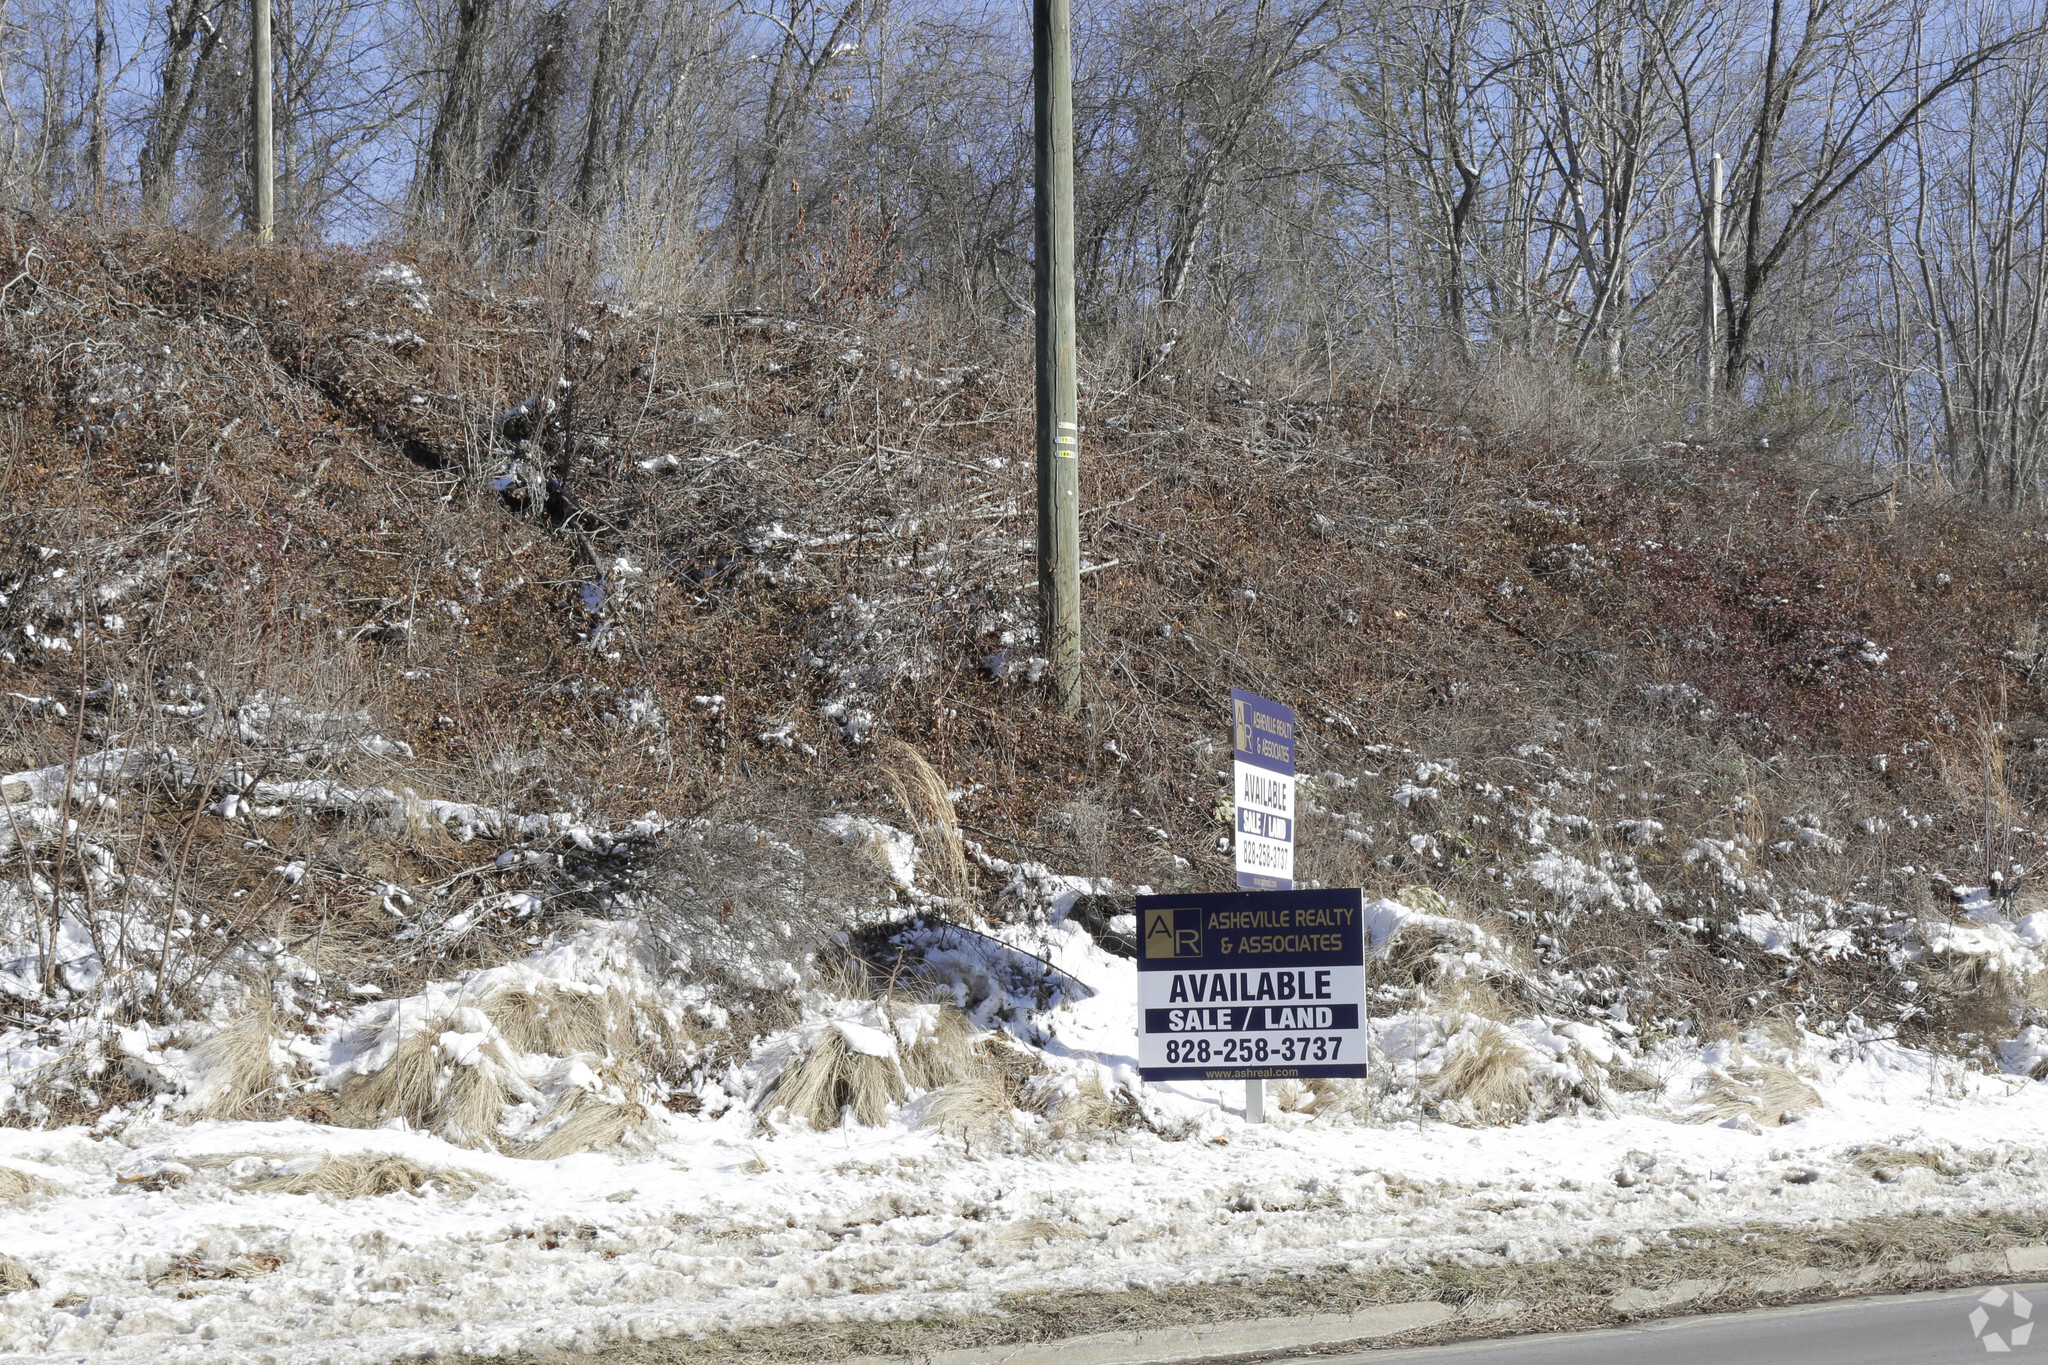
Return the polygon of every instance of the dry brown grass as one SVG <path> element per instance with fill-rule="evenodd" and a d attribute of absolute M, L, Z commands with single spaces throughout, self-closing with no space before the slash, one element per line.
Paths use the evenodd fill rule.
<path fill-rule="evenodd" d="M 932 889 L 943 895 L 959 897 L 970 889 L 970 872 L 952 802 L 945 781 L 916 747 L 895 738 L 882 743 L 881 756 L 886 783 L 898 804 L 910 818 L 919 837 Z"/>
<path fill-rule="evenodd" d="M 1017 1096 L 1001 1073 L 991 1070 L 950 1083 L 933 1091 L 923 1108 L 922 1120 L 925 1125 L 970 1139 L 1008 1124 L 1016 1106 Z"/>
<path fill-rule="evenodd" d="M 505 1110 L 520 1090 L 512 1060 L 494 1037 L 478 1043 L 473 1056 L 462 1060 L 445 1056 L 439 1044 L 446 1020 L 423 1017 L 414 1031 L 401 1035 L 392 1060 L 380 1069 L 348 1078 L 337 1093 L 336 1120 L 348 1126 L 372 1128 L 397 1117 L 464 1147 L 489 1147 L 496 1143 Z"/>
<path fill-rule="evenodd" d="M 1878 1182 L 1889 1183 L 1910 1170 L 1925 1169 L 1944 1174 L 1956 1174 L 1961 1167 L 1944 1153 L 1886 1146 L 1861 1149 L 1853 1156 L 1852 1163 L 1855 1168 L 1868 1174 Z"/>
<path fill-rule="evenodd" d="M 1044 1109 L 1055 1135 L 1064 1138 L 1093 1136 L 1133 1126 L 1137 1119 L 1136 1103 L 1120 1089 L 1114 1096 L 1104 1085 L 1099 1074 L 1089 1074 L 1069 1089 L 1065 1089 Z"/>
<path fill-rule="evenodd" d="M 650 1116 L 646 1106 L 631 1102 L 613 1102 L 572 1089 L 555 1103 L 540 1123 L 548 1129 L 541 1136 L 511 1145 L 510 1154 L 536 1160 L 547 1160 L 584 1151 L 605 1150 L 616 1146 L 647 1124 Z"/>
<path fill-rule="evenodd" d="M 880 1003 L 891 1051 L 884 1057 L 854 1046 L 837 1022 L 816 1027 L 806 1040 L 796 1043 L 755 1105 L 763 1117 L 785 1109 L 790 1118 L 821 1130 L 838 1126 L 844 1118 L 867 1126 L 885 1122 L 890 1107 L 904 1102 L 913 1091 L 926 1092 L 920 1109 L 925 1122 L 964 1131 L 985 1129 L 1019 1105 L 1025 1082 L 1042 1069 L 1034 1058 L 980 1031 L 957 1007 L 902 1003 L 887 995 Z M 864 1041 L 876 1030 L 865 1024 L 852 1024 Z M 864 969 L 845 964 L 848 981 Z M 904 1034 L 915 1028 L 915 1037 L 905 1042 Z"/>
<path fill-rule="evenodd" d="M 10 1294 L 39 1287 L 40 1281 L 26 1263 L 11 1255 L 0 1253 L 0 1294 Z"/>
<path fill-rule="evenodd" d="M 1812 1086 L 1784 1066 L 1755 1062 L 1735 1065 L 1713 1071 L 1699 1099 L 1700 1107 L 1693 1116 L 1695 1122 L 1719 1122 L 1731 1119 L 1747 1119 L 1763 1127 L 1781 1126 L 1789 1117 L 1821 1107 L 1821 1097 Z"/>
<path fill-rule="evenodd" d="M 0 1204 L 14 1204 L 32 1196 L 51 1192 L 54 1187 L 47 1181 L 9 1166 L 0 1166 Z"/>
<path fill-rule="evenodd" d="M 654 1003 L 617 988 L 594 990 L 562 986 L 521 985 L 498 987 L 477 1003 L 509 1048 L 517 1052 L 563 1057 L 580 1056 L 590 1059 L 602 1073 L 609 1068 L 636 1075 L 651 1057 L 689 1046 L 693 1036 Z"/>
<path fill-rule="evenodd" d="M 431 1187 L 457 1197 L 466 1197 L 487 1182 L 485 1177 L 454 1168 L 425 1168 L 403 1157 L 389 1154 L 362 1154 L 319 1158 L 294 1164 L 300 1167 L 246 1181 L 240 1188 L 271 1193 L 310 1194 L 340 1200 L 376 1197 L 393 1193 L 417 1193 Z"/>
<path fill-rule="evenodd" d="M 905 1099 L 906 1091 L 901 1069 L 894 1059 L 856 1050 L 837 1027 L 825 1026 L 796 1060 L 786 1064 L 760 1102 L 763 1114 L 785 1108 L 792 1119 L 821 1131 L 840 1125 L 843 1116 L 863 1125 L 876 1126 L 886 1121 L 889 1108 Z"/>
<path fill-rule="evenodd" d="M 259 1101 L 277 1092 L 285 1075 L 272 1050 L 280 1028 L 269 999 L 260 996 L 241 1018 L 217 1030 L 194 1049 L 194 1060 L 203 1078 L 200 1087 L 188 1099 L 186 1111 L 196 1117 L 227 1119 L 242 1117 Z"/>
<path fill-rule="evenodd" d="M 1482 1020 L 1457 1037 L 1449 1058 L 1428 1084 L 1424 1099 L 1441 1116 L 1472 1125 L 1513 1124 L 1529 1116 L 1534 1098 L 1527 1049 L 1512 1040 L 1500 1024 Z"/>

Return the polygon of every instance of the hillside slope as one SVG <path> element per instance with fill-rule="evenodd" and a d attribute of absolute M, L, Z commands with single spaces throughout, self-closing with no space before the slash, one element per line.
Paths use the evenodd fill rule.
<path fill-rule="evenodd" d="M 1028 351 L 1020 338 L 960 339 L 904 322 L 718 313 L 603 296 L 568 272 L 509 287 L 379 255 L 287 256 L 13 220 L 0 299 L 0 791 L 6 1150 L 30 1204 L 117 1183 L 96 1219 L 157 1199 L 163 1263 L 105 1269 L 144 1318 L 171 1286 L 272 1272 L 299 1253 L 207 1241 L 207 1199 L 267 1226 L 279 1199 L 416 1196 L 483 1221 L 421 1238 L 494 1236 L 551 1198 L 510 1172 L 558 1162 L 586 1186 L 655 1179 L 645 1162 L 777 1163 L 710 1147 L 779 1142 L 806 1164 L 823 1128 L 1057 1177 L 1045 1159 L 1219 1136 L 1213 1089 L 1136 1084 L 1111 923 L 1132 890 L 1227 886 L 1224 703 L 1233 684 L 1293 702 L 1302 717 L 1302 878 L 1378 896 L 1376 1079 L 1288 1092 L 1282 1104 L 1307 1143 L 1362 1123 L 1600 1124 L 1596 1165 L 1659 1125 L 1713 1119 L 1699 1161 L 1838 1101 L 1849 1115 L 1784 1139 L 1815 1162 L 1914 1141 L 1883 1109 L 1903 1095 L 2012 1108 L 1987 1127 L 2024 1146 L 2045 1039 L 2033 813 L 2047 769 L 2038 528 L 1803 462 L 1737 416 L 1716 433 L 1604 442 L 1502 424 L 1470 386 L 1390 397 L 1333 378 L 1306 392 L 1187 371 L 1088 375 L 1082 399 L 1087 711 L 1071 722 L 1048 712 L 1034 646 Z M 1953 1212 L 2006 1180 L 2011 1154 L 1968 1161 L 1918 1147 Z M 88 1272 L 51 1249 L 20 1326 Z M 1763 1176 L 1699 1217 L 1735 1225 L 1759 1215 Z M 663 1332 L 775 1320 L 716 1308 Z M 621 1217 L 683 1218 L 654 1193 Z"/>

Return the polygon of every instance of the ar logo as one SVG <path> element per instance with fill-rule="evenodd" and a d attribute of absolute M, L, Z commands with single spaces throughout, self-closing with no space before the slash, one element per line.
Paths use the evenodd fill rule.
<path fill-rule="evenodd" d="M 2028 1344 L 2032 1330 L 2030 1301 L 2022 1295 L 1994 1288 L 1981 1296 L 1969 1319 L 1973 1332 L 1989 1353 L 2006 1353 Z M 2021 1320 L 2016 1325 L 2000 1324 L 2009 1328 L 2003 1333 L 1989 1329 L 1993 1320 L 1985 1308 L 2007 1309 L 2010 1317 Z"/>
<path fill-rule="evenodd" d="M 1234 698 L 1232 702 L 1233 714 L 1234 744 L 1236 749 L 1241 752 L 1250 752 L 1252 748 L 1252 736 L 1251 727 L 1246 718 L 1247 707 L 1243 701 Z"/>
<path fill-rule="evenodd" d="M 1147 958 L 1201 957 L 1202 953 L 1202 934 L 1199 925 L 1199 911 L 1187 910 L 1188 922 L 1177 924 L 1177 911 L 1169 909 L 1155 909 L 1147 912 L 1144 936 L 1144 951 Z"/>

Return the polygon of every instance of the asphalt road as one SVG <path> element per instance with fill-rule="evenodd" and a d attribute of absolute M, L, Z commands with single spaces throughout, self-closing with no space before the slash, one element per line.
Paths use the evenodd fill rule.
<path fill-rule="evenodd" d="M 1444 1365 L 1756 1365 L 1939 1365 L 1995 1359 L 2019 1365 L 2032 1357 L 2048 1365 L 2048 1285 L 2030 1284 L 1991 1289 L 1936 1292 L 1743 1313 L 1666 1319 L 1627 1328 L 1513 1338 L 1445 1347 L 1301 1357 L 1302 1365 L 1382 1365 L 1410 1361 Z"/>

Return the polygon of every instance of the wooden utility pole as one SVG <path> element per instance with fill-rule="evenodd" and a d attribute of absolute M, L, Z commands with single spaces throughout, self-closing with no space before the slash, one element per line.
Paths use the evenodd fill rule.
<path fill-rule="evenodd" d="M 1034 215 L 1035 234 L 1037 551 L 1041 642 L 1052 668 L 1056 704 L 1063 713 L 1078 712 L 1082 696 L 1079 587 L 1078 440 L 1074 275 L 1073 154 L 1069 0 L 1033 0 L 1035 176 Z"/>
<path fill-rule="evenodd" d="M 254 229 L 259 243 L 268 243 L 272 239 L 274 220 L 275 168 L 274 164 L 273 79 L 270 0 L 251 0 L 250 64 L 252 87 L 251 109 L 253 141 L 252 152 Z"/>
<path fill-rule="evenodd" d="M 1720 349 L 1719 266 L 1722 237 L 1722 205 L 1724 190 L 1724 164 L 1722 155 L 1717 152 L 1712 156 L 1709 200 L 1703 237 L 1704 275 L 1701 332 L 1701 358 L 1702 396 L 1711 399 L 1715 392 Z"/>

